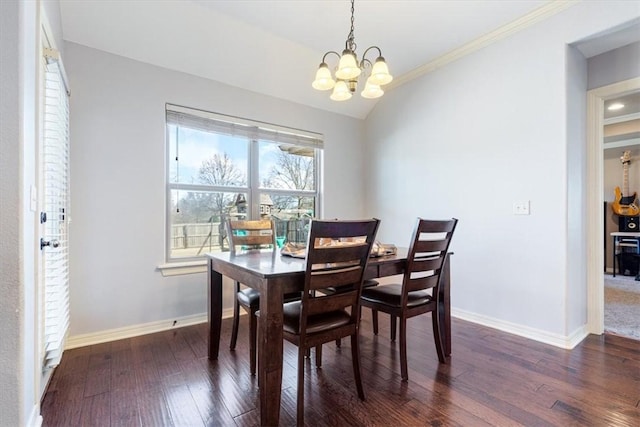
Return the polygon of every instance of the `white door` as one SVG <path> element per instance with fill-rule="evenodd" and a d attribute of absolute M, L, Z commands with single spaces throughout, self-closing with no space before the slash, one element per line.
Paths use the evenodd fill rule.
<path fill-rule="evenodd" d="M 46 386 L 51 370 L 60 363 L 69 324 L 69 270 L 68 233 L 69 211 L 69 98 L 59 53 L 45 45 L 43 51 L 41 81 L 42 105 L 41 136 L 39 150 L 39 188 L 40 230 L 39 241 L 40 249 L 38 282 L 40 299 L 40 334 L 40 355 L 42 363 L 42 389 Z"/>

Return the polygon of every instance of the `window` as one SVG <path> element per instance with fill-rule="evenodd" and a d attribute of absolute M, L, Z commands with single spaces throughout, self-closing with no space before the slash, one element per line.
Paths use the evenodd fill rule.
<path fill-rule="evenodd" d="M 208 252 L 227 251 L 228 245 L 224 224 L 225 218 L 244 219 L 275 218 L 278 243 L 305 241 L 309 220 L 318 214 L 321 201 L 319 188 L 321 164 L 322 140 L 319 134 L 166 104 L 167 170 L 167 261 L 196 260 Z"/>

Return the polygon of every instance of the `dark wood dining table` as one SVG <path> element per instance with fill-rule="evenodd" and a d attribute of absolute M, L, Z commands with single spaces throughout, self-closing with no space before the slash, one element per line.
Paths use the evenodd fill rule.
<path fill-rule="evenodd" d="M 223 275 L 228 277 L 260 292 L 260 317 L 258 323 L 258 370 L 260 389 L 260 418 L 262 426 L 277 426 L 279 421 L 283 364 L 283 295 L 290 292 L 301 291 L 304 284 L 305 260 L 281 255 L 275 251 L 249 251 L 234 256 L 228 252 L 208 253 L 208 313 L 209 335 L 208 357 L 213 360 L 218 358 L 222 317 L 222 303 Z M 369 279 L 391 276 L 403 273 L 407 259 L 407 248 L 398 248 L 397 254 L 373 258 L 369 262 L 364 278 Z M 450 310 L 450 270 L 448 253 L 445 262 L 439 298 L 440 308 L 439 312 L 441 332 L 446 356 L 451 355 Z"/>

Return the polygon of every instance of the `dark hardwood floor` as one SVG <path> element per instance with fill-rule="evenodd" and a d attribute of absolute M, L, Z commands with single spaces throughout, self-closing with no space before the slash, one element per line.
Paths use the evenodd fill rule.
<path fill-rule="evenodd" d="M 439 364 L 432 338 L 429 315 L 409 320 L 409 382 L 401 382 L 397 345 L 389 341 L 388 316 L 380 315 L 380 333 L 376 338 L 371 331 L 370 312 L 365 310 L 362 323 L 361 352 L 366 402 L 359 401 L 353 380 L 349 341 L 344 339 L 341 349 L 332 344 L 323 346 L 323 366 L 319 370 L 309 361 L 305 386 L 305 420 L 311 426 L 640 426 L 640 342 L 610 335 L 590 336 L 573 350 L 563 350 L 453 318 L 452 357 L 447 364 Z M 43 426 L 254 426 L 259 424 L 257 377 L 249 375 L 247 316 L 242 316 L 237 350 L 228 351 L 232 319 L 223 321 L 220 357 L 216 362 L 207 360 L 207 324 L 179 328 L 169 331 L 66 351 L 42 401 Z M 296 425 L 296 348 L 285 343 L 281 425 Z"/>

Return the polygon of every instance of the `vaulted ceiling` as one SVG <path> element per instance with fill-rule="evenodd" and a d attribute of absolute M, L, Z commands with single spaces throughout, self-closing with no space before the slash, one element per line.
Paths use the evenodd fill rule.
<path fill-rule="evenodd" d="M 364 119 L 377 101 L 362 98 L 358 95 L 345 102 L 329 101 L 329 93 L 312 90 L 311 83 L 324 53 L 329 50 L 342 51 L 350 28 L 351 5 L 348 0 L 232 1 L 184 0 L 95 0 L 89 1 L 61 0 L 62 32 L 65 40 L 144 62 L 214 80 L 238 87 L 302 104 Z M 452 58 L 470 46 L 479 47 L 528 24 L 547 17 L 569 6 L 571 2 L 542 0 L 496 1 L 462 0 L 450 1 L 391 0 L 387 1 L 359 0 L 355 3 L 355 39 L 359 56 L 371 45 L 380 46 L 395 79 L 386 90 L 420 75 L 447 58 Z"/>

